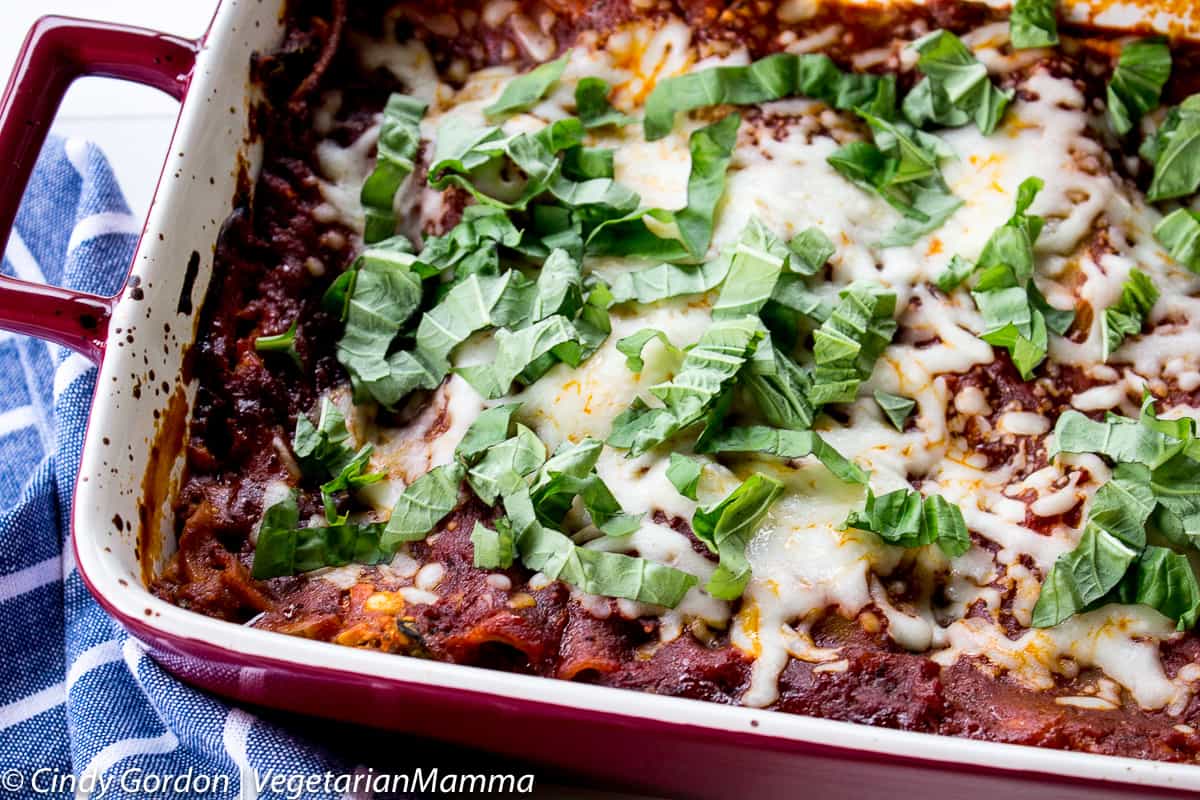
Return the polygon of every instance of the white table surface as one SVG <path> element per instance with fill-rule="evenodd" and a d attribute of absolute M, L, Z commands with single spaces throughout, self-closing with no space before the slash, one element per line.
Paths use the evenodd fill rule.
<path fill-rule="evenodd" d="M 51 130 L 54 134 L 88 139 L 98 144 L 107 155 L 134 215 L 144 219 L 168 148 L 178 107 L 175 101 L 155 89 L 109 79 L 84 78 L 69 89 Z M 0 0 L 0 75 L 9 75 L 26 32 L 37 18 L 50 13 L 133 24 L 188 37 L 197 37 L 205 31 L 218 0 L 27 0 Z M 574 787 L 542 786 L 534 795 L 542 800 L 573 799 L 580 800 L 635 800 L 632 796 L 585 790 Z"/>

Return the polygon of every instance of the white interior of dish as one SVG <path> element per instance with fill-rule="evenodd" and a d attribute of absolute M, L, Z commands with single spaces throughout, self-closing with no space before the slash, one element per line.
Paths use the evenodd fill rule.
<path fill-rule="evenodd" d="M 248 66 L 252 52 L 272 48 L 281 36 L 277 4 L 225 0 L 199 58 L 132 274 L 139 280 L 144 300 L 126 296 L 116 310 L 84 451 L 74 511 L 80 571 L 120 613 L 136 617 L 167 634 L 218 643 L 230 651 L 420 683 L 457 687 L 513 698 L 692 725 L 906 756 L 1200 790 L 1200 771 L 1184 766 L 937 737 L 603 688 L 398 657 L 277 635 L 226 623 L 176 608 L 151 596 L 142 585 L 138 538 L 143 483 L 173 394 L 184 393 L 189 407 L 195 390 L 178 379 L 211 276 L 214 244 L 236 188 L 240 156 L 256 174 L 261 149 L 247 146 L 249 97 Z M 1138 6 L 1093 4 L 1077 2 L 1073 15 L 1118 27 L 1145 16 Z M 192 252 L 199 256 L 187 314 L 179 310 Z M 182 457 L 169 459 L 169 498 L 177 487 Z M 168 501 L 156 510 L 163 530 L 173 530 Z M 157 570 L 175 546 L 168 538 L 154 562 Z M 1161 15 L 1152 18 L 1155 28 L 1166 25 Z"/>

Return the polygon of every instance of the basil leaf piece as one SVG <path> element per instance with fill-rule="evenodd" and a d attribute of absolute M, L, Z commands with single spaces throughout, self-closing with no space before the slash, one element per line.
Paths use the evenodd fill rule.
<path fill-rule="evenodd" d="M 364 241 L 369 244 L 387 239 L 395 233 L 396 219 L 394 208 L 394 198 L 404 179 L 412 172 L 420 141 L 419 124 L 427 109 L 427 104 L 415 98 L 393 92 L 384 107 L 378 142 L 376 164 L 364 182 L 360 194 L 360 200 L 365 216 Z"/>
<path fill-rule="evenodd" d="M 1195 193 L 1200 185 L 1200 93 L 1191 96 L 1170 111 L 1155 135 L 1144 142 L 1140 153 L 1154 164 L 1154 174 L 1146 195 L 1148 202 L 1154 202 L 1187 196 Z"/>
<path fill-rule="evenodd" d="M 980 255 L 977 267 L 986 270 L 1001 266 L 1010 268 L 1018 281 L 1024 283 L 1033 276 L 1035 269 L 1034 245 L 1044 226 L 1044 218 L 1026 213 L 1045 184 L 1042 179 L 1034 177 L 1024 179 L 1019 186 L 1013 214 L 1008 221 L 991 234 Z"/>
<path fill-rule="evenodd" d="M 923 499 L 919 492 L 908 489 L 900 489 L 877 497 L 869 487 L 863 512 L 852 512 L 843 524 L 843 529 L 854 528 L 874 533 L 886 542 L 907 548 L 919 547 L 936 542 L 948 557 L 959 557 L 970 549 L 970 537 L 960 508 L 936 494 Z"/>
<path fill-rule="evenodd" d="M 758 313 L 771 297 L 779 277 L 790 261 L 790 250 L 753 215 L 740 235 L 731 255 L 729 270 L 712 312 L 714 319 L 733 318 Z"/>
<path fill-rule="evenodd" d="M 698 485 L 703 471 L 703 465 L 698 461 L 672 452 L 666 472 L 666 477 L 683 497 L 693 500 L 697 500 Z"/>
<path fill-rule="evenodd" d="M 454 368 L 458 373 L 486 398 L 495 399 L 507 394 L 512 384 L 525 369 L 542 357 L 556 350 L 573 344 L 578 349 L 579 338 L 577 331 L 565 317 L 554 315 L 515 332 L 500 328 L 495 335 L 498 350 L 492 363 Z"/>
<path fill-rule="evenodd" d="M 1122 579 L 1129 567 L 1138 556 L 1138 552 L 1096 525 L 1087 525 L 1077 547 L 1058 558 L 1048 575 L 1033 611 L 1031 623 L 1034 627 L 1052 627 L 1104 597 Z"/>
<path fill-rule="evenodd" d="M 609 148 L 574 146 L 563 151 L 562 176 L 570 181 L 588 181 L 602 179 L 610 179 L 614 177 L 614 151 Z M 592 203 L 569 202 L 562 200 L 565 204 L 573 206 L 590 204 Z"/>
<path fill-rule="evenodd" d="M 905 217 L 880 240 L 879 247 L 908 246 L 925 234 L 940 227 L 963 203 L 948 190 L 938 168 L 939 160 L 951 153 L 938 138 L 914 129 L 906 123 L 888 121 L 860 109 L 858 113 L 871 125 L 875 142 L 852 141 L 840 147 L 827 157 L 827 162 L 838 172 L 865 191 L 876 193 Z"/>
<path fill-rule="evenodd" d="M 665 404 L 663 408 L 649 408 L 638 399 L 629 410 L 616 417 L 608 442 L 613 447 L 628 448 L 630 457 L 641 454 L 703 418 L 715 408 L 721 398 L 732 386 L 742 367 L 754 354 L 764 333 L 761 323 L 754 316 L 741 319 L 715 321 L 687 353 L 675 377 L 670 381 L 651 387 L 650 392 Z"/>
<path fill-rule="evenodd" d="M 902 105 L 904 116 L 914 127 L 921 128 L 930 122 L 949 127 L 958 127 L 972 120 L 984 135 L 993 134 L 1013 95 L 1012 91 L 999 90 L 990 80 L 986 68 L 956 35 L 946 30 L 937 30 L 908 45 L 919 53 L 917 67 L 925 76 L 905 99 Z"/>
<path fill-rule="evenodd" d="M 350 437 L 342 411 L 327 397 L 322 397 L 316 426 L 303 414 L 298 415 L 292 443 L 293 450 L 305 471 L 311 474 L 336 475 L 354 456 L 354 451 L 346 444 Z"/>
<path fill-rule="evenodd" d="M 383 524 L 342 524 L 325 527 L 300 528 L 295 491 L 288 498 L 264 510 L 250 575 L 257 580 L 298 574 L 325 567 L 341 566 L 352 563 L 377 564 L 391 558 L 391 554 L 380 548 L 378 543 Z"/>
<path fill-rule="evenodd" d="M 754 371 L 743 373 L 741 377 L 742 385 L 751 396 L 763 417 L 771 426 L 791 430 L 807 430 L 813 423 L 815 411 L 808 398 L 812 383 L 811 376 L 779 348 L 774 348 L 775 371 L 766 374 Z"/>
<path fill-rule="evenodd" d="M 1153 37 L 1132 42 L 1123 47 L 1106 93 L 1108 119 L 1114 131 L 1119 135 L 1127 134 L 1143 115 L 1155 109 L 1159 104 L 1162 91 L 1170 75 L 1172 63 L 1170 50 L 1165 38 Z"/>
<path fill-rule="evenodd" d="M 924 500 L 922 510 L 922 526 L 947 556 L 953 558 L 964 555 L 970 548 L 971 541 L 961 509 L 957 504 L 952 504 L 939 495 L 931 495 Z"/>
<path fill-rule="evenodd" d="M 841 111 L 867 104 L 877 95 L 881 81 L 878 76 L 843 72 L 824 54 L 793 55 L 779 52 L 742 67 L 715 67 L 659 81 L 645 102 L 644 132 L 648 142 L 660 139 L 672 131 L 676 113 L 717 105 L 755 105 L 795 95 L 802 95 L 821 100 Z"/>
<path fill-rule="evenodd" d="M 492 447 L 499 444 L 509 438 L 512 417 L 520 407 L 520 402 L 491 407 L 481 412 L 468 428 L 455 450 L 455 457 L 468 465 L 472 464 Z"/>
<path fill-rule="evenodd" d="M 1015 0 L 1010 17 L 1010 38 L 1014 49 L 1024 49 L 1053 46 L 1059 43 L 1056 15 L 1057 0 Z"/>
<path fill-rule="evenodd" d="M 897 431 L 903 431 L 907 420 L 916 406 L 915 400 L 877 390 L 873 394 L 876 403 L 889 421 Z"/>
<path fill-rule="evenodd" d="M 948 294 L 964 282 L 977 269 L 975 264 L 955 253 L 945 270 L 936 278 L 936 285 L 942 291 Z"/>
<path fill-rule="evenodd" d="M 1153 519 L 1155 528 L 1173 544 L 1182 547 L 1200 548 L 1200 486 L 1195 478 L 1200 468 L 1192 458 L 1181 454 L 1173 457 L 1151 472 L 1149 486 L 1157 506 L 1154 510 Z"/>
<path fill-rule="evenodd" d="M 541 64 L 529 72 L 510 81 L 505 87 L 497 101 L 483 109 L 484 115 L 490 120 L 507 116 L 527 110 L 547 95 L 558 82 L 565 69 L 570 56 L 569 50 L 556 60 Z"/>
<path fill-rule="evenodd" d="M 510 522 L 502 517 L 493 521 L 494 529 L 489 529 L 477 520 L 470 537 L 473 548 L 473 565 L 478 568 L 486 569 L 507 568 L 511 567 L 514 557 L 514 539 Z"/>
<path fill-rule="evenodd" d="M 810 430 L 801 431 L 776 429 L 763 426 L 725 428 L 697 445 L 698 452 L 709 453 L 732 453 L 761 452 L 787 459 L 798 459 L 813 455 L 836 477 L 847 483 L 866 484 L 868 476 L 862 468 L 839 453 L 815 432 Z"/>
<path fill-rule="evenodd" d="M 465 207 L 460 222 L 443 236 L 427 238 L 414 267 L 422 277 L 430 277 L 454 271 L 456 279 L 463 280 L 471 274 L 494 275 L 499 273 L 498 246 L 517 248 L 521 239 L 521 233 L 513 224 L 504 210 L 483 203 Z"/>
<path fill-rule="evenodd" d="M 719 556 L 719 566 L 705 587 L 707 592 L 718 599 L 733 600 L 741 596 L 750 577 L 750 565 L 745 555 L 745 550 L 761 521 L 784 488 L 780 482 L 756 472 L 713 507 L 697 509 L 692 520 L 692 529 L 697 538 Z"/>
<path fill-rule="evenodd" d="M 493 505 L 499 496 L 508 494 L 525 486 L 524 479 L 540 468 L 546 461 L 546 447 L 530 429 L 518 423 L 514 436 L 490 447 L 479 461 L 469 469 L 466 476 L 467 481 L 476 495 L 488 505 Z"/>
<path fill-rule="evenodd" d="M 337 514 L 336 503 L 336 494 L 345 491 L 350 492 L 379 481 L 385 477 L 383 473 L 368 473 L 364 472 L 374 446 L 367 443 L 343 465 L 331 479 L 322 484 L 320 488 L 327 519 L 331 523 L 338 524 L 346 522 L 346 516 Z"/>
<path fill-rule="evenodd" d="M 1154 227 L 1154 236 L 1159 243 L 1168 250 L 1171 258 L 1193 272 L 1200 272 L 1200 214 L 1185 208 L 1179 208 L 1164 218 Z M 1200 128 L 1198 128 L 1197 149 L 1198 163 L 1200 163 Z"/>
<path fill-rule="evenodd" d="M 381 547 L 394 551 L 401 543 L 422 540 L 458 505 L 459 488 L 466 471 L 460 464 L 454 463 L 433 468 L 407 486 L 395 505 L 380 540 Z"/>
<path fill-rule="evenodd" d="M 1133 602 L 1151 607 L 1177 622 L 1177 630 L 1184 631 L 1193 628 L 1200 617 L 1200 585 L 1187 557 L 1168 548 L 1148 546 L 1140 556 L 1132 573 L 1136 587 L 1133 591 Z"/>
<path fill-rule="evenodd" d="M 682 356 L 682 351 L 674 346 L 663 331 L 650 328 L 644 328 L 627 337 L 618 340 L 616 344 L 617 350 L 626 356 L 626 365 L 631 372 L 639 373 L 646 367 L 642 358 L 642 353 L 645 347 L 651 340 L 658 339 L 671 356 Z"/>
<path fill-rule="evenodd" d="M 443 189 L 451 185 L 458 186 L 472 195 L 478 203 L 489 205 L 502 210 L 525 210 L 531 200 L 542 194 L 560 177 L 561 167 L 560 153 L 580 145 L 583 137 L 583 126 L 577 118 L 560 118 L 535 132 L 522 133 L 505 140 L 498 128 L 458 130 L 467 124 L 450 116 L 438 130 L 439 144 L 429 171 L 428 184 L 435 189 Z M 503 155 L 525 175 L 524 185 L 511 189 L 498 179 Z M 499 183 L 501 191 L 490 195 L 476 185 L 477 178 L 488 172 L 488 185 Z M 442 141 L 449 138 L 449 145 Z"/>
<path fill-rule="evenodd" d="M 792 237 L 787 244 L 793 257 L 788 261 L 792 272 L 807 276 L 816 275 L 836 252 L 834 244 L 823 231 L 816 227 L 809 227 Z"/>
<path fill-rule="evenodd" d="M 875 362 L 889 343 L 897 328 L 893 315 L 895 311 L 896 296 L 875 283 L 854 282 L 840 293 L 841 300 L 829 318 L 814 333 L 813 355 L 816 363 L 807 399 L 815 406 L 836 402 L 852 402 L 862 381 L 869 377 Z"/>
<path fill-rule="evenodd" d="M 621 536 L 631 534 L 641 526 L 641 516 L 624 514 L 616 498 L 595 471 L 595 465 L 604 443 L 594 438 L 586 437 L 577 444 L 565 443 L 542 465 L 530 490 L 530 497 L 539 520 L 543 524 L 553 527 L 562 523 L 577 496 L 594 524 L 608 536 Z"/>
<path fill-rule="evenodd" d="M 585 77 L 578 82 L 575 89 L 576 112 L 586 129 L 590 129 L 610 125 L 623 126 L 635 120 L 612 107 L 608 99 L 610 87 L 607 81 L 596 77 Z"/>
<path fill-rule="evenodd" d="M 920 493 L 904 488 L 877 497 L 869 487 L 863 512 L 850 512 L 842 528 L 856 528 L 874 533 L 887 543 L 909 548 L 923 546 L 936 540 L 937 531 L 923 524 L 923 505 Z"/>
<path fill-rule="evenodd" d="M 676 607 L 697 580 L 694 576 L 676 569 L 637 557 L 578 546 L 565 534 L 547 527 L 538 521 L 528 490 L 520 489 L 504 497 L 504 506 L 512 525 L 517 551 L 522 562 L 529 569 L 541 572 L 551 579 L 561 580 L 591 594 L 629 599 L 670 608 Z"/>
<path fill-rule="evenodd" d="M 533 287 L 518 271 L 510 270 L 501 275 L 492 276 L 473 274 L 453 286 L 434 307 L 423 315 L 416 331 L 416 352 L 424 362 L 434 366 L 443 377 L 449 370 L 451 352 L 460 344 L 476 332 L 490 327 L 517 324 L 520 316 L 528 312 Z"/>
<path fill-rule="evenodd" d="M 254 347 L 257 352 L 285 352 L 298 368 L 304 368 L 295 346 L 295 338 L 297 330 L 297 321 L 293 320 L 286 331 L 280 334 L 255 337 Z"/>
<path fill-rule="evenodd" d="M 1187 440 L 1160 430 L 1156 425 L 1157 421 L 1149 397 L 1144 405 L 1141 418 L 1137 420 L 1117 415 L 1109 415 L 1105 422 L 1096 422 L 1076 410 L 1065 411 L 1056 422 L 1053 441 L 1047 446 L 1047 455 L 1051 459 L 1061 452 L 1076 453 L 1093 453 L 1102 455 L 1117 463 L 1140 464 L 1155 469 L 1183 451 L 1188 444 Z"/>
<path fill-rule="evenodd" d="M 645 304 L 682 295 L 706 293 L 721 284 L 728 273 L 732 256 L 728 255 L 695 266 L 664 263 L 647 269 L 624 272 L 618 275 L 614 281 L 611 289 L 615 303 L 634 301 Z"/>
<path fill-rule="evenodd" d="M 1109 357 L 1121 344 L 1127 336 L 1139 334 L 1145 321 L 1160 295 L 1149 276 L 1134 267 L 1130 272 L 1130 278 L 1123 284 L 1120 298 L 1116 303 L 1105 310 L 1101 320 L 1101 328 L 1103 344 L 1103 360 L 1107 361 Z"/>
<path fill-rule="evenodd" d="M 659 258 L 668 261 L 697 261 L 705 255 L 711 241 L 715 208 L 724 190 L 727 169 L 732 156 L 741 119 L 738 114 L 733 113 L 716 122 L 693 132 L 688 140 L 691 160 L 686 207 L 674 212 L 662 209 L 646 209 L 605 221 L 595 227 L 586 240 L 586 252 L 591 255 L 617 255 Z"/>
<path fill-rule="evenodd" d="M 394 367 L 400 376 L 408 375 L 402 362 L 391 363 L 387 356 L 393 339 L 416 310 L 421 300 L 422 281 L 410 267 L 393 258 L 376 256 L 382 252 L 388 256 L 398 254 L 385 243 L 375 248 L 370 248 L 359 258 L 351 290 L 347 298 L 345 326 L 336 348 L 337 358 L 350 374 L 357 401 L 369 396 L 386 406 L 393 406 L 412 388 L 436 388 L 437 382 L 417 375 L 411 386 L 396 383 L 392 378 Z"/>

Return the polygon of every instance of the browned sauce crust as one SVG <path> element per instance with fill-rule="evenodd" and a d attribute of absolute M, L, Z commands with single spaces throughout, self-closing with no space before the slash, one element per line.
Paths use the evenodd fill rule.
<path fill-rule="evenodd" d="M 660 646 L 656 619 L 599 618 L 574 601 L 562 583 L 532 588 L 529 570 L 516 566 L 504 572 L 510 587 L 473 567 L 469 533 L 475 521 L 494 512 L 469 499 L 410 553 L 417 562 L 436 561 L 446 566 L 436 604 L 409 604 L 395 591 L 413 582 L 371 567 L 357 584 L 343 591 L 327 581 L 298 578 L 251 580 L 251 533 L 262 512 L 264 485 L 276 479 L 295 483 L 282 455 L 298 416 L 312 407 L 319 393 L 345 380 L 333 352 L 340 324 L 320 309 L 320 294 L 353 257 L 345 229 L 315 220 L 311 211 L 321 200 L 316 181 L 312 116 L 320 89 L 337 86 L 344 94 L 332 137 L 349 144 L 361 133 L 392 92 L 406 89 L 386 70 L 363 75 L 345 45 L 347 30 L 378 34 L 386 3 L 309 0 L 292 4 L 285 41 L 276 51 L 256 57 L 252 68 L 267 97 L 253 119 L 267 150 L 251 203 L 242 203 L 221 230 L 214 275 L 193 357 L 199 390 L 191 423 L 185 483 L 176 500 L 179 552 L 151 590 L 185 609 L 265 629 L 353 646 L 735 705 L 749 683 L 750 661 L 728 643 L 727 633 L 696 626 Z M 812 628 L 816 645 L 842 648 L 845 671 L 815 671 L 814 665 L 793 659 L 782 674 L 779 711 L 982 739 L 1164 760 L 1193 761 L 1200 750 L 1200 736 L 1177 725 L 1200 725 L 1197 699 L 1178 717 L 1142 711 L 1128 698 L 1120 711 L 1093 711 L 1054 703 L 1087 675 L 1045 692 L 1028 692 L 991 665 L 965 660 L 945 670 L 926 657 L 901 651 L 885 636 L 886 619 L 870 610 L 849 622 L 832 611 Z M 547 8 L 556 15 L 552 34 L 563 48 L 582 30 L 605 31 L 637 15 L 676 13 L 711 40 L 733 39 L 763 56 L 778 32 L 772 3 L 669 0 L 534 0 L 521 4 L 533 17 Z M 961 32 L 988 20 L 986 8 L 936 0 L 921 10 L 825 10 L 796 28 L 799 36 L 838 21 L 845 33 L 826 51 L 836 60 L 938 26 Z M 1071 393 L 1087 388 L 1088 380 L 1074 371 L 1043 367 L 1037 381 L 1024 383 L 1003 352 L 994 363 L 948 379 L 951 392 L 970 385 L 983 392 L 994 415 L 1021 408 L 1057 416 Z M 473 67 L 525 58 L 503 30 L 453 25 L 454 35 L 434 32 L 420 22 L 433 16 L 426 2 L 402 17 L 400 33 L 428 40 L 441 70 L 457 58 Z M 1050 67 L 1078 79 L 1093 97 L 1100 93 L 1114 52 L 1106 38 L 1073 39 Z M 1029 472 L 1046 464 L 1043 436 L 994 438 L 972 421 L 951 419 L 952 432 L 996 464 L 1024 449 Z M 254 351 L 254 338 L 281 332 L 298 317 L 297 347 L 304 369 Z M 1168 673 L 1200 658 L 1200 642 L 1191 635 L 1163 647 Z M 318 487 L 301 483 L 301 516 L 319 511 Z M 1031 527 L 1079 523 L 1079 506 L 1059 518 L 1027 517 Z M 470 4 L 434 2 L 452 21 L 478 14 Z M 415 415 L 428 396 L 414 399 L 408 413 Z M 685 520 L 663 520 L 690 535 Z M 453 218 L 462 202 L 448 204 Z"/>

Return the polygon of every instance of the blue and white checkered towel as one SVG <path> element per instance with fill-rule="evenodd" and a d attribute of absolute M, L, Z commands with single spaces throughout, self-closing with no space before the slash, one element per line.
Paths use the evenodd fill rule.
<path fill-rule="evenodd" d="M 78 354 L 33 339 L 0 333 L 0 566 L 0 798 L 53 797 L 346 797 L 343 792 L 282 787 L 258 791 L 266 775 L 353 775 L 365 762 L 385 771 L 412 769 L 415 743 L 331 723 L 273 715 L 271 722 L 182 684 L 161 669 L 91 598 L 74 566 L 68 539 L 71 500 L 96 370 Z M 107 295 L 120 289 L 142 224 L 131 216 L 103 154 L 89 143 L 51 139 L 43 150 L 24 198 L 3 262 L 3 273 Z M 187 774 L 214 776 L 216 792 L 149 790 L 152 777 Z M 447 754 L 443 748 L 420 755 L 434 765 Z"/>

